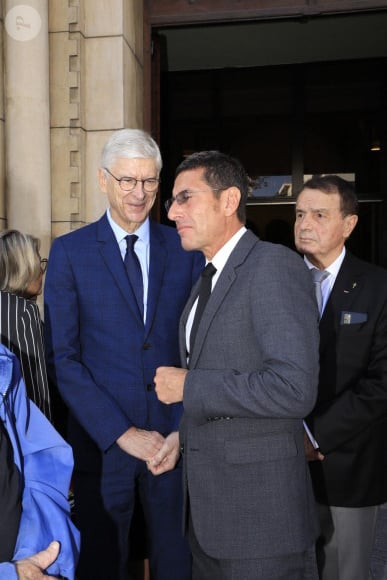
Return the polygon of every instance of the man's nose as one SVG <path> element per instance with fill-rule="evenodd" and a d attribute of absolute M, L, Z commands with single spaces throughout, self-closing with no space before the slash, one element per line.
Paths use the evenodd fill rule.
<path fill-rule="evenodd" d="M 169 220 L 174 221 L 176 220 L 177 214 L 178 216 L 180 206 L 179 205 L 176 201 L 177 200 L 173 200 L 171 205 L 168 211 L 168 213 L 167 215 Z"/>
<path fill-rule="evenodd" d="M 135 186 L 131 191 L 130 193 L 134 194 L 138 199 L 142 199 L 142 200 L 146 197 L 146 193 L 144 191 L 143 185 L 142 181 L 138 180 Z"/>
<path fill-rule="evenodd" d="M 300 218 L 299 219 L 298 224 L 300 228 L 301 229 L 303 230 L 311 228 L 310 227 L 310 217 L 307 215 L 305 215 Z"/>

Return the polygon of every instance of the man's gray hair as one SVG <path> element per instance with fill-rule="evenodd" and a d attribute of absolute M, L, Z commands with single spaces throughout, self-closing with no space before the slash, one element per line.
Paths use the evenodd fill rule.
<path fill-rule="evenodd" d="M 105 145 L 102 151 L 101 160 L 101 167 L 110 169 L 116 160 L 120 158 L 133 159 L 137 158 L 144 159 L 154 159 L 158 173 L 160 173 L 162 166 L 162 160 L 160 151 L 158 146 L 152 137 L 145 131 L 137 129 L 123 129 L 114 132 Z"/>

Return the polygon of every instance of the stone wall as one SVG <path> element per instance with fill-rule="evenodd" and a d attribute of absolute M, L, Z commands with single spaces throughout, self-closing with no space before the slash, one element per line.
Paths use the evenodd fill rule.
<path fill-rule="evenodd" d="M 143 0 L 29 0 L 28 6 L 15 0 L 2 0 L 0 14 L 1 55 L 0 64 L 0 229 L 17 228 L 42 238 L 43 253 L 47 253 L 52 238 L 97 219 L 106 208 L 106 199 L 99 191 L 97 176 L 101 148 L 112 131 L 125 127 L 143 127 Z"/>
<path fill-rule="evenodd" d="M 143 25 L 142 2 L 133 0 L 49 0 L 50 59 L 51 153 L 52 181 L 52 233 L 54 237 L 98 218 L 106 207 L 106 199 L 99 191 L 96 175 L 102 146 L 112 131 L 125 127 L 142 127 L 143 119 L 142 93 L 143 79 L 142 35 Z"/>

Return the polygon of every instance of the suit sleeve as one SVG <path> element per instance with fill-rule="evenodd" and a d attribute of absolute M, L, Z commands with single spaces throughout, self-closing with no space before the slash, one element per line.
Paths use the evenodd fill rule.
<path fill-rule="evenodd" d="M 46 277 L 45 290 L 45 330 L 47 363 L 50 381 L 58 386 L 62 396 L 74 416 L 102 450 L 106 450 L 131 426 L 130 421 L 107 391 L 96 383 L 89 368 L 83 363 L 80 323 L 81 316 L 76 283 L 72 270 L 71 262 L 61 239 L 56 239 L 52 245 Z M 90 334 L 92 326 L 84 324 L 82 329 Z"/>
<path fill-rule="evenodd" d="M 184 412 L 196 421 L 204 421 L 209 417 L 225 416 L 245 418 L 263 417 L 294 418 L 303 418 L 312 410 L 316 399 L 318 374 L 318 322 L 316 305 L 310 277 L 302 261 L 295 253 L 270 244 L 258 257 L 254 256 L 236 271 L 236 278 L 226 294 L 210 325 L 198 366 L 187 373 L 184 390 Z M 229 276 L 226 266 L 217 283 L 221 292 L 222 276 Z"/>
<path fill-rule="evenodd" d="M 37 305 L 26 300 L 26 307 L 22 317 L 19 322 L 20 338 L 20 361 L 28 395 L 43 413 L 51 420 L 50 396 L 48 384 L 44 352 L 42 326 L 39 311 Z M 24 342 L 25 348 L 23 347 Z"/>

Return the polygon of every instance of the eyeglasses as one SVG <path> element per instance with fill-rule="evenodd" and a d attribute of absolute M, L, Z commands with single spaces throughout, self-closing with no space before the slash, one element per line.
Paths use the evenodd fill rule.
<path fill-rule="evenodd" d="M 225 188 L 212 188 L 209 190 L 200 190 L 194 191 L 184 190 L 173 196 L 167 200 L 166 200 L 164 205 L 167 212 L 168 213 L 173 203 L 176 202 L 179 206 L 187 203 L 189 199 L 198 193 L 207 193 L 210 191 L 216 192 L 217 191 L 221 191 Z"/>
<path fill-rule="evenodd" d="M 125 192 L 129 192 L 133 191 L 136 187 L 138 182 L 141 182 L 143 191 L 148 194 L 155 193 L 158 188 L 160 181 L 158 178 L 137 179 L 133 177 L 124 177 L 118 178 L 111 173 L 107 168 L 104 168 L 105 171 L 118 182 L 121 190 Z"/>
<path fill-rule="evenodd" d="M 40 260 L 40 264 L 41 272 L 44 273 L 46 272 L 48 264 L 48 259 L 46 258 L 44 258 Z"/>

